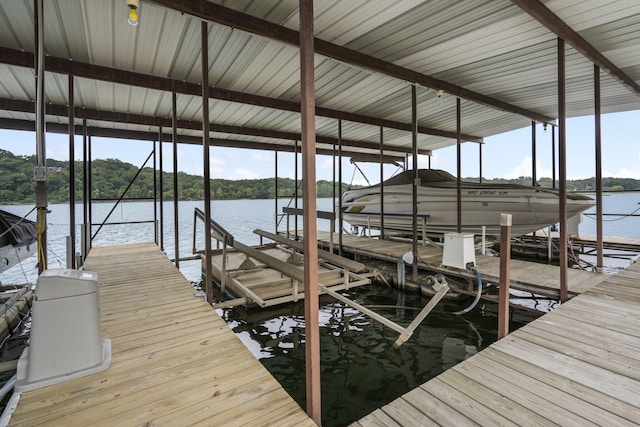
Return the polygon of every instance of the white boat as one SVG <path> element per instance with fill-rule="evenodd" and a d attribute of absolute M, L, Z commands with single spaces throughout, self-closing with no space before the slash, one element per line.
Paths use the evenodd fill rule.
<path fill-rule="evenodd" d="M 500 213 L 512 214 L 512 235 L 522 235 L 558 223 L 559 219 L 559 194 L 558 190 L 512 184 L 499 184 L 462 181 L 461 185 L 462 217 L 462 233 L 481 234 L 484 225 L 487 235 L 500 235 Z M 446 171 L 431 169 L 418 169 L 419 183 L 417 194 L 418 228 L 420 233 L 424 223 L 428 233 L 457 232 L 457 179 Z M 383 182 L 384 206 L 384 229 L 411 231 L 413 222 L 412 191 L 413 171 L 407 170 Z M 343 219 L 350 224 L 363 227 L 380 228 L 380 184 L 369 187 L 349 190 L 345 192 L 342 198 Z M 574 193 L 567 193 L 567 217 L 571 218 L 596 204 L 593 199 L 585 195 Z"/>

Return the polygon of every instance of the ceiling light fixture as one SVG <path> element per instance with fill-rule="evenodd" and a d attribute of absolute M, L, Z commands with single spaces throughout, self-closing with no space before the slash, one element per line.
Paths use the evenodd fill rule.
<path fill-rule="evenodd" d="M 127 0 L 128 10 L 128 22 L 133 26 L 137 26 L 139 22 L 139 0 Z"/>

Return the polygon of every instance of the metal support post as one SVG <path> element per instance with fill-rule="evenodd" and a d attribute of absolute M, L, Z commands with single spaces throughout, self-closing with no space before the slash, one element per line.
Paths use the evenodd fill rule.
<path fill-rule="evenodd" d="M 300 0 L 299 6 L 300 12 L 300 40 L 301 100 L 303 172 L 303 192 L 304 262 L 305 319 L 306 389 L 307 413 L 317 425 L 321 425 L 320 343 L 319 334 L 318 263 L 317 228 L 315 150 L 315 108 L 314 63 L 313 8 L 313 0 Z"/>
<path fill-rule="evenodd" d="M 177 155 L 178 157 L 177 142 L 177 106 L 176 93 L 172 92 L 172 136 L 173 158 L 173 197 L 174 219 L 174 255 L 176 268 L 179 268 L 180 251 L 179 250 L 179 223 L 178 204 L 179 200 L 178 185 L 178 162 Z"/>
<path fill-rule="evenodd" d="M 411 98 L 412 130 L 412 170 L 413 174 L 412 193 L 412 247 L 413 257 L 412 280 L 417 283 L 418 274 L 417 227 L 417 189 L 419 185 L 418 170 L 417 139 L 418 126 L 417 119 L 417 104 L 416 85 L 411 85 Z"/>
<path fill-rule="evenodd" d="M 565 61 L 565 47 L 564 40 L 558 37 L 558 91 L 559 133 L 559 189 L 560 245 L 560 301 L 565 303 L 568 299 L 568 244 L 567 215 L 566 202 L 567 198 L 566 167 L 566 102 Z"/>
<path fill-rule="evenodd" d="M 201 75 L 202 83 L 203 147 L 204 190 L 205 236 L 205 276 L 207 301 L 211 304 L 213 301 L 213 279 L 211 261 L 211 228 L 209 224 L 211 217 L 210 176 L 210 138 L 209 131 L 210 127 L 209 118 L 209 82 L 208 73 L 209 69 L 208 64 L 208 25 L 206 21 L 201 21 Z"/>
<path fill-rule="evenodd" d="M 76 220 L 75 211 L 75 118 L 74 95 L 74 79 L 71 73 L 68 77 L 68 96 L 69 100 L 68 117 L 69 125 L 68 129 L 69 137 L 69 216 L 70 234 L 68 242 L 67 267 L 71 269 L 75 268 L 76 235 L 75 224 Z"/>
<path fill-rule="evenodd" d="M 44 83 L 45 61 L 44 28 L 43 0 L 37 0 L 35 4 L 36 8 L 35 18 L 36 46 L 35 64 L 36 74 L 36 162 L 34 170 L 37 216 L 37 245 L 38 273 L 40 274 L 47 269 L 47 216 L 48 202 L 46 158 L 45 129 L 45 114 Z"/>
<path fill-rule="evenodd" d="M 500 262 L 499 295 L 498 316 L 498 340 L 507 335 L 509 331 L 509 300 L 510 278 L 511 235 L 512 215 L 502 213 L 500 218 L 501 234 L 500 253 L 501 251 Z"/>

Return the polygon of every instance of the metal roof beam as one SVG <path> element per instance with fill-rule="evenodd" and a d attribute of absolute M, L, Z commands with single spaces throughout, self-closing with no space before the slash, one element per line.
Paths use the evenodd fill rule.
<path fill-rule="evenodd" d="M 453 84 L 437 78 L 411 70 L 340 45 L 314 38 L 315 52 L 316 53 L 393 77 L 404 80 L 437 90 L 441 89 L 453 95 L 501 110 L 521 115 L 535 121 L 553 123 L 556 119 L 547 116 Z M 204 0 L 150 0 L 159 5 L 206 20 L 297 46 L 299 45 L 299 32 L 277 24 Z"/>
<path fill-rule="evenodd" d="M 76 118 L 83 119 L 152 126 L 172 128 L 172 118 L 167 118 L 84 108 L 77 107 L 74 111 Z M 301 137 L 299 133 L 286 132 L 263 129 L 210 123 L 210 131 L 215 132 L 286 140 L 291 141 L 300 141 Z M 29 101 L 0 98 L 0 110 L 33 113 L 35 109 L 35 104 Z M 368 149 L 379 153 L 380 145 L 376 142 L 362 141 L 343 139 L 342 144 L 346 146 Z M 52 104 L 46 104 L 46 114 L 63 117 L 68 117 L 68 110 L 67 106 Z M 177 120 L 177 128 L 202 131 L 202 123 L 198 121 Z M 318 143 L 333 145 L 338 145 L 338 139 L 336 138 L 318 135 L 316 139 Z M 384 147 L 386 151 L 401 153 L 409 153 L 412 149 L 405 147 L 388 145 Z M 420 150 L 419 154 L 429 155 L 431 150 Z"/>
<path fill-rule="evenodd" d="M 640 86 L 575 31 L 548 8 L 538 0 L 513 0 L 511 1 L 559 37 L 570 44 L 585 57 L 605 71 L 616 80 L 636 94 L 640 94 Z"/>
<path fill-rule="evenodd" d="M 154 141 L 158 141 L 158 132 L 152 132 L 93 127 L 87 127 L 88 135 L 98 137 Z M 292 145 L 286 145 L 258 142 L 215 138 L 211 138 L 211 145 L 221 147 L 264 150 L 265 151 L 294 152 L 296 147 Z M 35 122 L 27 120 L 0 118 L 0 128 L 4 129 L 35 132 Z M 68 134 L 69 128 L 67 124 L 46 122 L 46 133 Z M 178 135 L 179 142 L 194 145 L 202 145 L 202 138 L 197 136 L 183 135 Z M 401 163 L 405 160 L 403 156 L 384 155 L 385 163 Z M 332 149 L 316 148 L 316 152 L 322 155 L 331 156 L 335 153 Z M 163 142 L 172 142 L 172 134 L 163 132 L 162 137 Z M 364 153 L 342 150 L 348 156 L 363 156 Z M 83 133 L 83 125 L 75 125 L 75 132 L 77 136 Z M 297 151 L 300 152 L 300 146 Z"/>
<path fill-rule="evenodd" d="M 165 78 L 89 64 L 65 59 L 47 56 L 45 59 L 47 72 L 70 74 L 78 77 L 158 90 L 196 96 L 201 96 L 201 89 L 199 84 Z M 219 88 L 210 87 L 210 97 L 214 99 L 300 113 L 300 103 Z M 411 124 L 405 123 L 320 107 L 316 107 L 316 114 L 320 116 L 400 130 L 411 131 Z M 18 66 L 33 68 L 33 53 L 0 47 L 0 63 Z M 457 133 L 423 126 L 419 126 L 418 131 L 422 134 L 451 138 L 455 138 Z M 463 141 L 483 143 L 482 137 L 467 134 L 463 134 Z"/>

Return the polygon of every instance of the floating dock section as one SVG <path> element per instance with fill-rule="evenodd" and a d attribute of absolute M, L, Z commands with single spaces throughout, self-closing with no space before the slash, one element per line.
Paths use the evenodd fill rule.
<path fill-rule="evenodd" d="M 194 297 L 194 289 L 154 243 L 92 248 L 86 263 L 86 269 L 97 273 L 102 286 L 99 292 L 103 336 L 112 340 L 112 365 L 105 371 L 57 385 L 23 393 L 9 423 L 14 426 L 46 426 L 237 425 L 249 426 L 278 425 L 315 426 L 313 421 L 241 342 L 211 307 L 202 299 Z"/>
<path fill-rule="evenodd" d="M 511 259 L 510 281 L 511 288 L 559 299 L 560 286 L 559 281 L 560 274 L 558 266 Z M 412 242 L 347 235 L 343 235 L 343 252 L 385 261 L 395 264 L 407 252 L 412 250 Z M 421 269 L 472 280 L 476 277 L 471 271 L 442 266 L 442 249 L 438 247 L 419 245 L 418 250 L 418 264 Z M 608 275 L 576 269 L 568 269 L 569 287 L 569 296 L 577 296 L 607 279 Z M 476 268 L 480 273 L 484 282 L 499 283 L 500 258 L 476 254 Z M 323 231 L 318 231 L 318 241 L 324 247 L 328 247 L 331 237 L 329 232 Z"/>
<path fill-rule="evenodd" d="M 463 362 L 356 422 L 352 426 L 478 425 L 599 425 L 640 426 L 640 261 L 634 265 L 507 336 Z"/>

